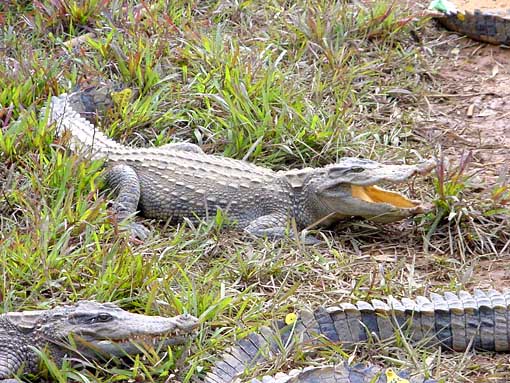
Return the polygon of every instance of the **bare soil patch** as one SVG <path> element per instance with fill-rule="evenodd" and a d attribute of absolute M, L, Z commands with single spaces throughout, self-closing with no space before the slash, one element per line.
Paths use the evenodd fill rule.
<path fill-rule="evenodd" d="M 462 158 L 470 156 L 466 173 L 469 178 L 469 195 L 475 209 L 478 203 L 494 200 L 498 190 L 508 190 L 510 154 L 510 126 L 508 122 L 510 118 L 510 49 L 477 42 L 446 30 L 432 21 L 424 31 L 422 44 L 434 59 L 432 63 L 430 93 L 424 97 L 424 102 L 421 106 L 421 118 L 416 119 L 415 132 L 434 145 L 443 153 L 452 168 L 462 162 Z M 510 288 L 508 265 L 510 258 L 510 247 L 503 241 L 497 245 L 493 255 L 481 253 L 470 257 L 466 262 L 471 265 L 464 268 L 465 278 L 471 284 L 485 287 Z M 419 12 L 428 6 L 428 0 L 406 5 Z M 490 1 L 491 6 L 496 7 L 502 4 Z M 476 2 L 482 7 L 485 2 Z"/>
<path fill-rule="evenodd" d="M 477 175 L 482 187 L 506 181 L 505 176 L 508 172 L 508 161 L 510 157 L 510 128 L 508 124 L 510 99 L 510 50 L 498 47 L 483 45 L 452 35 L 446 40 L 446 44 L 436 47 L 440 53 L 442 64 L 436 79 L 440 91 L 427 97 L 428 103 L 426 110 L 428 117 L 422 123 L 420 128 L 428 138 L 441 144 L 446 153 L 454 157 L 461 151 L 470 151 L 473 155 L 473 165 L 477 170 Z"/>
<path fill-rule="evenodd" d="M 449 0 L 456 5 L 458 9 L 460 9 L 472 12 L 476 10 L 485 10 L 504 9 L 510 7 L 510 2 L 507 0 Z"/>

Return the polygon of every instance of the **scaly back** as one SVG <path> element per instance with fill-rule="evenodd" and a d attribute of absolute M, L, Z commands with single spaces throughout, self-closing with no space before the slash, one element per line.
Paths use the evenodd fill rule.
<path fill-rule="evenodd" d="M 109 138 L 71 107 L 73 94 L 63 94 L 51 98 L 49 121 L 56 124 L 57 134 L 61 135 L 68 131 L 71 136 L 71 150 L 90 155 L 91 159 L 106 159 L 111 163 L 123 163 L 138 168 L 147 167 L 157 169 L 162 172 L 168 171 L 185 176 L 199 176 L 203 173 L 205 178 L 210 177 L 212 181 L 224 178 L 245 182 L 248 186 L 252 181 L 255 185 L 263 182 L 267 183 L 274 179 L 275 174 L 272 170 L 260 167 L 247 162 L 228 158 L 183 150 L 173 150 L 166 148 L 131 148 L 116 142 Z"/>

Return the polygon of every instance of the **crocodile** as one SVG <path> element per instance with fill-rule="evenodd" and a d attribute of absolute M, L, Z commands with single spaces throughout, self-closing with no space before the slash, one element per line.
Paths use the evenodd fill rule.
<path fill-rule="evenodd" d="M 456 351 L 464 351 L 471 348 L 487 351 L 510 352 L 510 290 L 500 292 L 491 289 L 486 291 L 475 289 L 473 294 L 462 290 L 457 294 L 448 291 L 443 294 L 431 293 L 429 299 L 420 295 L 413 300 L 408 298 L 397 299 L 390 296 L 385 300 L 373 299 L 369 302 L 361 300 L 355 304 L 344 302 L 332 307 L 321 307 L 313 311 L 303 310 L 295 320 L 277 320 L 240 340 L 220 357 L 205 376 L 204 383 L 218 383 L 241 382 L 244 374 L 260 364 L 286 352 L 295 344 L 323 345 L 329 342 L 340 343 L 343 348 L 350 348 L 369 339 L 394 339 L 398 333 L 412 341 Z M 252 379 L 251 383 L 325 383 L 336 382 L 340 383 L 389 382 L 434 383 L 435 379 L 426 379 L 421 376 L 409 377 L 409 372 L 361 365 L 349 366 L 343 362 L 336 365 L 326 365 L 293 370 L 288 373 L 279 373 L 274 376 L 266 376 L 262 380 Z"/>
<path fill-rule="evenodd" d="M 56 363 L 60 364 L 64 359 L 79 356 L 91 359 L 118 357 L 140 353 L 147 346 L 154 348 L 183 343 L 188 335 L 192 334 L 198 323 L 198 319 L 188 314 L 172 317 L 150 316 L 128 312 L 111 303 L 99 303 L 92 301 L 80 301 L 73 305 L 65 305 L 46 310 L 0 313 L 0 383 L 13 383 L 17 381 L 14 377 L 22 373 L 37 373 L 40 364 L 39 351 L 46 351 Z"/>
<path fill-rule="evenodd" d="M 78 92 L 53 96 L 43 114 L 48 116 L 48 121 L 56 125 L 57 134 L 64 135 L 66 131 L 70 132 L 70 147 L 91 158 L 106 160 L 105 180 L 107 188 L 116 192 L 113 210 L 120 221 L 139 212 L 146 218 L 177 222 L 187 219 L 193 222 L 214 217 L 220 209 L 230 222 L 235 224 L 238 229 L 258 237 L 282 238 L 288 234 L 291 220 L 295 221 L 298 230 L 319 226 L 329 226 L 342 218 L 361 217 L 377 222 L 392 222 L 427 211 L 430 206 L 377 186 L 382 183 L 402 183 L 419 174 L 428 174 L 436 164 L 432 159 L 415 165 L 386 165 L 372 160 L 346 157 L 325 167 L 283 171 L 275 171 L 243 161 L 204 153 L 199 146 L 189 143 L 173 143 L 153 148 L 134 148 L 123 145 L 107 137 L 90 122 L 90 114 L 94 112 L 97 105 L 104 107 L 111 100 L 102 92 Z M 127 224 L 136 238 L 145 239 L 150 234 L 146 227 L 136 222 Z"/>
<path fill-rule="evenodd" d="M 510 8 L 507 3 L 505 4 L 495 2 L 483 4 L 476 0 L 448 1 L 443 0 L 439 1 L 435 0 L 431 4 L 429 8 L 440 12 L 438 14 L 434 13 L 430 14 L 437 19 L 440 23 L 448 29 L 465 35 L 475 40 L 498 45 L 510 45 Z"/>

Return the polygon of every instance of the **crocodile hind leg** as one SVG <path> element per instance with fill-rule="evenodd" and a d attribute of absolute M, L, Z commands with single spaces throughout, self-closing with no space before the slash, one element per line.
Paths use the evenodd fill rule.
<path fill-rule="evenodd" d="M 262 216 L 252 221 L 249 225 L 244 228 L 244 231 L 256 237 L 266 237 L 270 239 L 277 240 L 289 237 L 293 238 L 295 236 L 293 232 L 288 230 L 287 227 L 288 218 L 286 215 L 278 214 L 271 214 L 269 215 Z M 320 242 L 312 236 L 306 235 L 302 240 L 304 244 L 311 245 Z"/>
<path fill-rule="evenodd" d="M 244 228 L 244 231 L 248 233 L 257 237 L 267 237 L 273 239 L 280 239 L 286 237 L 287 233 L 286 225 L 287 221 L 287 216 L 280 214 L 268 214 L 260 217 L 250 222 L 250 224 Z"/>
<path fill-rule="evenodd" d="M 139 179 L 134 169 L 127 165 L 116 165 L 108 170 L 105 176 L 105 180 L 109 188 L 115 191 L 116 195 L 114 203 L 114 210 L 118 219 L 123 220 L 133 215 L 137 212 L 141 190 Z M 139 239 L 144 240 L 149 236 L 149 230 L 141 224 L 132 221 L 128 226 L 133 236 Z"/>

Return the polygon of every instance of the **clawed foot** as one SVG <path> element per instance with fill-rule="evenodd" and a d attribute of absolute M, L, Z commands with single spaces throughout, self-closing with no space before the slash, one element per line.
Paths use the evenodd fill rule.
<path fill-rule="evenodd" d="M 322 243 L 323 241 L 318 239 L 315 237 L 311 235 L 307 234 L 306 230 L 303 230 L 300 234 L 300 242 L 301 242 L 305 245 L 314 245 Z"/>
<path fill-rule="evenodd" d="M 136 222 L 133 222 L 125 224 L 125 230 L 131 231 L 130 232 L 132 237 L 141 241 L 145 241 L 149 236 L 150 234 L 150 230 L 142 224 Z"/>

